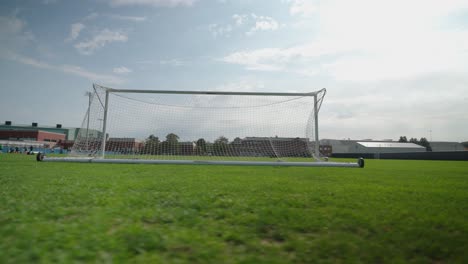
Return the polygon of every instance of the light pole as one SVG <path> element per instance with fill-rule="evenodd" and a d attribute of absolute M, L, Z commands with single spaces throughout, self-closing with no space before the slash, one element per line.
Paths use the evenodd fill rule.
<path fill-rule="evenodd" d="M 89 149 L 89 145 L 88 147 L 89 141 L 88 143 L 89 131 L 90 113 L 90 109 L 92 98 L 92 93 L 88 91 L 88 92 L 85 93 L 86 96 L 88 96 L 88 103 L 87 120 L 86 137 L 86 151 L 90 150 Z"/>

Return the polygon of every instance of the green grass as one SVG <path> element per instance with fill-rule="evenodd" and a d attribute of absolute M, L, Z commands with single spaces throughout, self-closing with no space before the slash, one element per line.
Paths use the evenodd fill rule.
<path fill-rule="evenodd" d="M 260 263 L 311 262 L 336 263 L 360 262 L 381 263 L 468 263 L 468 162 L 367 160 L 365 169 L 331 168 L 192 166 L 53 163 L 37 163 L 31 155 L 0 154 L 0 263 L 63 262 L 124 262 L 165 263 L 170 262 L 209 263 Z"/>

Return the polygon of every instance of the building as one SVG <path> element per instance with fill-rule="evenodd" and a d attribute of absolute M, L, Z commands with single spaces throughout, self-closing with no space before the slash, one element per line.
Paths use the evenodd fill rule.
<path fill-rule="evenodd" d="M 74 140 L 76 137 L 79 130 L 79 128 L 65 128 L 60 124 L 56 124 L 56 126 L 44 126 L 40 125 L 36 122 L 31 123 L 31 125 L 18 124 L 14 124 L 13 125 L 11 121 L 5 121 L 5 123 L 1 125 L 0 126 L 0 131 L 4 131 L 7 130 L 11 131 L 34 130 L 38 130 L 53 133 L 64 134 L 66 140 Z"/>
<path fill-rule="evenodd" d="M 321 145 L 326 145 L 331 146 L 332 150 L 332 153 L 352 153 L 356 141 L 352 140 L 345 140 L 327 139 L 323 139 L 319 141 Z"/>
<path fill-rule="evenodd" d="M 236 142 L 232 142 L 231 145 L 232 146 L 231 153 L 240 156 L 266 156 L 273 157 L 277 156 L 284 157 L 310 157 L 315 147 L 315 143 L 306 138 L 302 138 L 296 137 L 297 138 L 275 137 L 246 137 Z M 319 149 L 321 156 L 331 156 L 331 146 L 327 145 L 320 145 Z"/>
<path fill-rule="evenodd" d="M 0 130 L 0 140 L 29 141 L 52 142 L 57 142 L 65 140 L 65 135 L 61 133 L 58 133 L 36 129 L 23 129 L 19 130 Z"/>
<path fill-rule="evenodd" d="M 422 146 L 413 143 L 391 142 L 362 142 L 358 141 L 354 148 L 354 153 L 394 153 L 417 152 L 426 152 L 426 148 Z"/>
<path fill-rule="evenodd" d="M 122 154 L 139 153 L 143 148 L 143 142 L 138 140 L 134 138 L 109 138 L 106 142 L 106 151 L 110 151 L 115 152 Z"/>
<path fill-rule="evenodd" d="M 322 145 L 331 145 L 333 154 L 359 153 L 396 153 L 419 152 L 424 152 L 426 151 L 425 147 L 412 143 L 405 143 L 389 141 L 383 141 L 361 140 L 344 140 L 328 139 L 324 139 L 320 141 Z"/>
<path fill-rule="evenodd" d="M 87 138 L 86 142 L 90 142 L 89 145 L 94 144 L 93 146 L 97 144 L 101 145 L 102 132 L 95 129 L 89 129 L 89 130 L 77 128 L 65 128 L 60 124 L 56 124 L 56 126 L 44 126 L 40 125 L 36 122 L 30 123 L 32 125 L 14 124 L 10 121 L 5 121 L 5 123 L 0 125 L 0 139 L 9 140 L 24 141 L 55 142 L 55 145 L 64 149 L 71 149 L 76 139 L 79 138 L 83 139 Z"/>
<path fill-rule="evenodd" d="M 179 142 L 178 145 L 178 150 L 180 155 L 194 155 L 196 150 L 196 144 L 193 142 Z"/>
<path fill-rule="evenodd" d="M 433 142 L 429 142 L 433 152 L 438 152 L 457 151 L 465 151 L 465 150 L 464 146 L 460 143 L 456 142 L 447 142 L 431 141 Z"/>

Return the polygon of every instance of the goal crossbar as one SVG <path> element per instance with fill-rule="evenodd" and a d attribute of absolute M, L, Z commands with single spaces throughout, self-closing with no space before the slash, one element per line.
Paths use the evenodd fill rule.
<path fill-rule="evenodd" d="M 235 95 L 258 96 L 316 96 L 321 93 L 326 91 L 325 87 L 320 90 L 312 92 L 304 93 L 292 93 L 270 92 L 235 92 L 213 91 L 201 91 L 179 90 L 143 90 L 121 89 L 109 88 L 100 86 L 106 90 L 111 93 L 137 93 L 160 94 L 184 94 L 207 95 Z"/>

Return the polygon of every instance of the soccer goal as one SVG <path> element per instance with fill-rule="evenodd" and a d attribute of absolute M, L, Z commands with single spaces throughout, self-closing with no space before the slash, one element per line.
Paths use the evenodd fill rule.
<path fill-rule="evenodd" d="M 195 164 L 234 165 L 359 167 L 363 167 L 363 160 L 353 163 L 323 161 L 319 140 L 318 114 L 326 93 L 325 89 L 307 93 L 197 91 L 141 90 L 113 89 L 94 84 L 91 100 L 81 127 L 77 133 L 75 142 L 68 157 L 45 157 L 39 154 L 38 161 L 53 161 L 111 163 Z"/>

